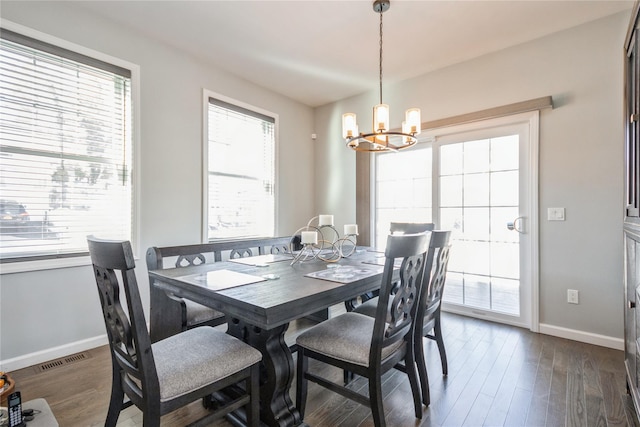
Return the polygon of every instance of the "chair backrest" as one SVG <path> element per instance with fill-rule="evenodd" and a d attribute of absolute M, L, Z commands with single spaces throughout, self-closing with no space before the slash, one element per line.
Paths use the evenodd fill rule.
<path fill-rule="evenodd" d="M 274 245 L 284 245 L 282 242 L 284 238 L 264 238 L 260 239 L 245 239 L 229 241 L 214 242 L 214 257 L 216 262 L 226 260 L 267 254 Z"/>
<path fill-rule="evenodd" d="M 427 231 L 432 231 L 435 227 L 434 223 L 416 223 L 394 222 L 390 222 L 390 234 L 410 234 L 421 233 Z"/>
<path fill-rule="evenodd" d="M 421 315 L 424 319 L 424 327 L 428 327 L 435 315 L 439 312 L 441 305 L 445 282 L 451 245 L 450 241 L 451 231 L 433 231 L 431 234 L 431 240 L 428 252 L 420 303 L 418 307 L 418 319 Z"/>
<path fill-rule="evenodd" d="M 229 259 L 233 259 L 266 254 L 288 253 L 290 237 L 275 237 L 277 238 L 247 239 L 178 246 L 156 247 L 151 247 L 147 250 L 146 259 L 148 271 L 167 268 L 164 264 L 165 260 L 175 258 L 174 267 L 185 267 L 203 264 L 209 262 L 218 262 Z"/>
<path fill-rule="evenodd" d="M 103 240 L 90 236 L 87 240 L 103 314 L 109 342 L 114 372 L 120 370 L 120 380 L 124 391 L 134 404 L 143 405 L 146 400 L 160 400 L 157 374 L 151 348 L 151 344 L 135 274 L 135 263 L 130 241 L 113 241 Z M 127 316 L 120 300 L 120 283 L 124 289 L 126 297 Z M 114 381 L 118 380 L 114 374 Z"/>
<path fill-rule="evenodd" d="M 423 277 L 430 238 L 430 233 L 417 233 L 419 234 L 388 235 L 385 253 L 385 263 L 377 308 L 371 349 L 369 359 L 370 366 L 378 366 L 382 358 L 382 349 L 395 344 L 407 337 L 411 337 L 413 330 L 413 319 L 416 314 L 420 288 Z M 394 268 L 395 260 L 402 258 L 398 281 L 394 281 Z"/>
<path fill-rule="evenodd" d="M 169 267 L 164 265 L 165 261 L 173 260 L 173 267 L 184 267 L 203 264 L 207 262 L 207 253 L 212 260 L 215 247 L 210 243 L 198 244 L 178 246 L 156 247 L 150 247 L 146 253 L 146 260 L 148 271 L 162 269 Z"/>
<path fill-rule="evenodd" d="M 295 243 L 291 237 L 280 237 L 278 238 L 274 238 L 270 240 L 268 245 L 263 246 L 264 254 L 270 254 L 274 255 L 279 254 L 289 254 L 295 249 Z"/>

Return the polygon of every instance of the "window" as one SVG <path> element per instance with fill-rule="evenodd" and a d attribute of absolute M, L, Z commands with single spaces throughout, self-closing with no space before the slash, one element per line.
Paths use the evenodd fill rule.
<path fill-rule="evenodd" d="M 375 156 L 375 246 L 382 249 L 386 244 L 386 239 L 389 232 L 391 222 L 432 222 L 432 147 L 422 142 L 418 147 L 405 151 L 379 154 Z"/>
<path fill-rule="evenodd" d="M 4 262 L 76 256 L 87 253 L 86 236 L 92 234 L 100 237 L 129 240 L 132 236 L 132 135 L 131 71 L 69 50 L 2 29 L 0 35 L 0 258 Z"/>
<path fill-rule="evenodd" d="M 207 158 L 206 207 L 206 236 L 208 240 L 219 239 L 274 236 L 275 226 L 275 140 L 276 118 L 271 114 L 260 112 L 251 107 L 245 107 L 216 98 L 208 97 L 207 108 L 208 113 L 207 128 Z"/>

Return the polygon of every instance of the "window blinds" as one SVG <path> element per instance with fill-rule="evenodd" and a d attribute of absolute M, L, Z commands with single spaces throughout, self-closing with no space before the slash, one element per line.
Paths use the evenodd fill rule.
<path fill-rule="evenodd" d="M 106 238 L 131 239 L 132 221 L 132 149 L 131 80 L 129 71 L 73 52 L 4 30 L 0 34 L 0 259 L 4 262 L 17 260 L 71 256 L 87 252 L 86 236 L 90 234 Z"/>
<path fill-rule="evenodd" d="M 275 119 L 271 117 L 234 105 L 210 97 L 208 113 L 208 239 L 219 239 L 264 236 L 274 236 L 275 210 L 274 182 L 275 178 Z"/>

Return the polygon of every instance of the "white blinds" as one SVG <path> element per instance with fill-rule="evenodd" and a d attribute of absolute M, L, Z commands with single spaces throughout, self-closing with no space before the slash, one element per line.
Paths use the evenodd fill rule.
<path fill-rule="evenodd" d="M 130 73 L 126 70 L 13 33 L 3 30 L 0 34 L 0 258 L 3 262 L 27 259 L 70 256 L 87 252 L 86 236 L 91 234 L 106 238 L 130 239 L 132 226 L 132 189 L 131 86 Z"/>
<path fill-rule="evenodd" d="M 274 182 L 275 178 L 275 119 L 210 97 L 208 113 L 208 239 L 220 239 L 274 235 L 275 212 Z"/>

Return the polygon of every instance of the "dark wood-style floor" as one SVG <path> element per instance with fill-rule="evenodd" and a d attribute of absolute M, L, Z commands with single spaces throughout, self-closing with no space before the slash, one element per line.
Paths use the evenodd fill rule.
<path fill-rule="evenodd" d="M 449 364 L 449 377 L 442 377 L 439 356 L 434 342 L 425 340 L 431 391 L 431 405 L 423 410 L 423 420 L 415 419 L 408 381 L 399 371 L 392 371 L 383 378 L 384 383 L 386 420 L 389 427 L 430 426 L 639 426 L 629 397 L 626 393 L 623 352 L 534 333 L 522 329 L 443 313 L 443 329 Z M 11 373 L 22 393 L 23 401 L 41 397 L 48 401 L 61 427 L 103 425 L 108 404 L 110 388 L 110 360 L 107 346 L 88 351 L 89 358 L 42 372 L 32 367 Z M 305 421 L 312 427 L 373 426 L 368 409 L 310 383 L 307 410 Z M 198 401 L 162 418 L 162 426 L 181 426 L 201 415 L 204 410 Z M 118 426 L 134 427 L 143 425 L 141 414 L 134 406 L 121 413 Z M 337 381 L 341 380 L 342 372 L 335 369 L 312 365 Z M 357 377 L 352 387 L 366 390 L 366 380 Z M 303 324 L 291 326 L 291 332 L 308 325 Z M 213 426 L 229 426 L 224 419 Z"/>

